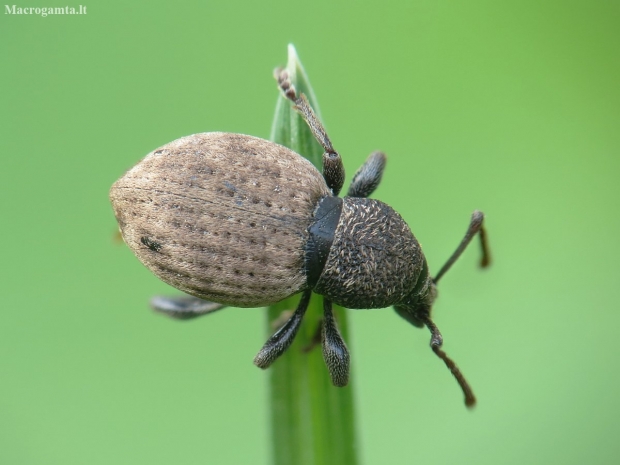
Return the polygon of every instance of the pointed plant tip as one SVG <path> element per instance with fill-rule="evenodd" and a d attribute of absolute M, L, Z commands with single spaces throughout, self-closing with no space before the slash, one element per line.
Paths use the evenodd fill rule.
<path fill-rule="evenodd" d="M 292 43 L 288 45 L 287 49 L 288 53 L 287 54 L 287 68 L 294 70 L 296 68 L 300 67 L 302 68 L 301 62 L 298 54 L 294 45 Z"/>
<path fill-rule="evenodd" d="M 288 44 L 288 55 L 286 68 L 289 73 L 292 82 L 295 83 L 299 79 L 303 81 L 307 87 L 306 92 L 310 98 L 311 102 L 314 106 L 317 106 L 316 99 L 308 82 L 308 78 L 303 65 L 293 44 Z M 318 112 L 318 107 L 313 109 Z"/>
<path fill-rule="evenodd" d="M 296 50 L 293 44 L 288 44 L 288 53 L 286 69 L 288 70 L 291 75 L 292 79 L 295 80 L 296 73 L 297 69 L 302 68 L 300 60 Z"/>

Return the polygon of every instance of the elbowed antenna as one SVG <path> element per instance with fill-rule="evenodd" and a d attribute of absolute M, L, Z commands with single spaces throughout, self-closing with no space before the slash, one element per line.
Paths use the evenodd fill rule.
<path fill-rule="evenodd" d="M 490 265 L 491 259 L 487 239 L 486 232 L 483 226 L 484 214 L 476 209 L 473 213 L 466 233 L 461 242 L 455 251 L 433 279 L 433 283 L 437 283 L 442 276 L 447 272 L 460 256 L 477 232 L 479 235 L 482 252 L 482 255 L 480 263 L 480 267 L 484 268 Z"/>
<path fill-rule="evenodd" d="M 468 408 L 472 408 L 476 404 L 476 399 L 469 384 L 453 360 L 449 358 L 445 352 L 440 348 L 443 343 L 443 338 L 438 328 L 430 318 L 430 316 L 424 316 L 419 319 L 428 327 L 431 332 L 431 341 L 430 346 L 434 353 L 441 359 L 442 359 L 457 381 L 462 390 L 465 397 L 465 404 Z"/>

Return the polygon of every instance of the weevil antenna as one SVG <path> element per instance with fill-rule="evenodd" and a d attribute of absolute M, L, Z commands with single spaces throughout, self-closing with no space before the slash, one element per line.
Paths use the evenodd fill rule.
<path fill-rule="evenodd" d="M 443 338 L 438 328 L 430 318 L 428 315 L 417 316 L 428 328 L 431 333 L 431 339 L 430 346 L 433 351 L 446 365 L 456 379 L 463 392 L 465 398 L 464 400 L 465 404 L 468 408 L 472 408 L 476 404 L 476 399 L 469 384 L 453 360 L 449 358 L 445 352 L 441 348 L 443 342 Z"/>
<path fill-rule="evenodd" d="M 482 255 L 480 262 L 480 267 L 484 268 L 490 265 L 491 259 L 486 232 L 483 226 L 484 214 L 477 210 L 472 214 L 467 231 L 461 242 L 455 251 L 433 279 L 433 283 L 437 283 L 441 277 L 445 274 L 458 259 L 476 234 L 478 233 L 480 240 Z"/>

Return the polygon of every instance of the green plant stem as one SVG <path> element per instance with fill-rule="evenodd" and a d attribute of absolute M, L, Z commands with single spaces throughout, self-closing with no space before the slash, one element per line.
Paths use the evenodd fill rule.
<path fill-rule="evenodd" d="M 333 387 L 323 359 L 320 344 L 316 344 L 316 337 L 323 310 L 321 297 L 313 295 L 302 325 L 292 346 L 270 368 L 270 394 L 273 465 L 356 465 L 358 456 L 355 439 L 353 392 L 351 384 L 344 388 Z M 313 137 L 302 118 L 293 110 L 291 102 L 281 95 L 278 100 L 272 129 L 271 140 L 287 147 L 307 158 L 320 170 L 323 150 Z M 298 91 L 305 93 L 315 111 L 319 114 L 316 99 L 293 46 L 289 44 L 289 52 L 287 68 L 292 82 Z M 279 319 L 283 311 L 296 309 L 300 296 L 295 296 L 268 308 L 268 333 L 273 333 L 275 320 Z M 344 308 L 334 307 L 335 313 L 343 338 L 348 341 L 348 328 Z"/>

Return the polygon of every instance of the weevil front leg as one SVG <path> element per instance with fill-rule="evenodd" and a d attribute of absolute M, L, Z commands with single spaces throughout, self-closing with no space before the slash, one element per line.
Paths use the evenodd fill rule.
<path fill-rule="evenodd" d="M 345 177 L 345 172 L 341 157 L 334 148 L 321 122 L 312 109 L 306 97 L 303 93 L 298 94 L 291 82 L 287 71 L 283 69 L 276 69 L 274 73 L 280 88 L 286 97 L 295 104 L 294 108 L 304 119 L 316 139 L 323 148 L 324 152 L 323 157 L 323 175 L 327 185 L 332 191 L 334 196 L 338 195 L 343 185 Z"/>
<path fill-rule="evenodd" d="M 164 314 L 172 318 L 181 320 L 192 319 L 204 315 L 212 313 L 226 307 L 225 305 L 187 295 L 173 297 L 159 296 L 153 297 L 150 301 L 151 308 L 157 312 Z"/>
<path fill-rule="evenodd" d="M 365 198 L 371 195 L 378 186 L 381 180 L 386 163 L 386 157 L 384 153 L 379 151 L 371 153 L 365 162 L 357 171 L 354 175 L 348 190 L 347 195 L 351 197 L 360 197 Z"/>
<path fill-rule="evenodd" d="M 290 347 L 298 331 L 309 303 L 312 291 L 308 290 L 303 293 L 297 308 L 288 321 L 277 331 L 270 337 L 259 352 L 254 359 L 254 364 L 263 369 L 268 367 Z"/>

